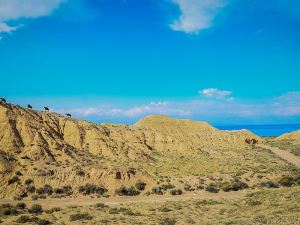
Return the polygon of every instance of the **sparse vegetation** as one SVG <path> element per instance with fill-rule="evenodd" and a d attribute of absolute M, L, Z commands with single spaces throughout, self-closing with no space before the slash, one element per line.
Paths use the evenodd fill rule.
<path fill-rule="evenodd" d="M 275 182 L 271 181 L 264 181 L 266 182 L 262 182 L 261 185 L 262 187 L 271 188 L 279 188 L 279 184 Z"/>
<path fill-rule="evenodd" d="M 24 183 L 26 186 L 27 184 L 27 186 L 32 184 L 33 182 L 33 180 L 31 179 L 26 179 Z"/>
<path fill-rule="evenodd" d="M 158 223 L 161 225 L 175 225 L 176 224 L 176 220 L 172 218 L 165 218 L 161 219 L 162 220 Z"/>
<path fill-rule="evenodd" d="M 28 211 L 29 213 L 36 214 L 40 214 L 44 211 L 43 210 L 42 206 L 38 204 L 33 204 L 35 205 L 32 205 Z"/>
<path fill-rule="evenodd" d="M 47 184 L 42 187 L 37 189 L 36 188 L 36 193 L 40 195 L 46 194 L 51 195 L 53 194 L 53 190 L 52 186 L 51 186 Z"/>
<path fill-rule="evenodd" d="M 27 215 L 22 215 L 17 218 L 16 223 L 27 223 L 32 222 L 32 219 Z"/>
<path fill-rule="evenodd" d="M 27 205 L 23 202 L 20 202 L 16 204 L 16 208 L 21 209 L 25 209 Z"/>
<path fill-rule="evenodd" d="M 136 183 L 135 186 L 137 190 L 141 191 L 145 190 L 146 184 L 145 182 L 140 181 Z"/>
<path fill-rule="evenodd" d="M 284 176 L 277 182 L 281 185 L 287 187 L 291 187 L 295 182 L 293 178 L 294 177 L 288 176 Z"/>
<path fill-rule="evenodd" d="M 89 213 L 85 212 L 86 213 L 78 213 L 70 215 L 70 221 L 86 220 L 91 220 L 93 219 L 93 215 L 92 217 Z"/>
<path fill-rule="evenodd" d="M 20 180 L 18 176 L 16 176 L 12 177 L 12 178 L 8 180 L 8 185 L 11 185 L 15 183 L 20 182 Z"/>
<path fill-rule="evenodd" d="M 218 193 L 220 190 L 220 188 L 219 190 L 215 184 L 211 184 L 207 186 L 205 190 L 208 192 L 214 193 Z"/>
<path fill-rule="evenodd" d="M 174 189 L 170 190 L 170 194 L 173 195 L 182 195 L 183 193 L 181 189 L 177 188 L 172 188 Z"/>
<path fill-rule="evenodd" d="M 135 196 L 139 195 L 139 191 L 136 190 L 135 187 L 123 187 L 125 186 L 121 187 L 115 190 L 115 193 L 120 196 Z"/>
<path fill-rule="evenodd" d="M 238 181 L 227 182 L 220 184 L 220 187 L 223 191 L 228 192 L 233 191 L 237 191 L 249 188 L 249 187 L 246 183 L 236 180 Z"/>
<path fill-rule="evenodd" d="M 100 186 L 96 186 L 95 184 L 91 184 L 87 183 L 86 185 L 82 186 L 80 186 L 78 190 L 79 192 L 85 194 L 83 195 L 88 195 L 93 194 L 102 195 L 104 194 L 109 190 L 104 187 Z"/>

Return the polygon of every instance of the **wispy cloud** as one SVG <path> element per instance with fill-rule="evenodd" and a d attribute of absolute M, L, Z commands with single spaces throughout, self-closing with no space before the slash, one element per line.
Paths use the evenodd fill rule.
<path fill-rule="evenodd" d="M 292 121 L 293 122 L 300 122 L 300 92 L 289 92 L 278 97 L 254 101 L 240 99 L 231 97 L 232 93 L 229 91 L 219 91 L 220 92 L 215 92 L 211 95 L 209 90 L 209 96 L 225 96 L 223 97 L 206 97 L 205 95 L 201 95 L 196 99 L 172 101 L 161 101 L 138 104 L 134 104 L 130 106 L 122 106 L 115 104 L 99 104 L 96 106 L 62 109 L 56 109 L 59 113 L 71 112 L 75 117 L 95 121 L 103 121 L 112 122 L 116 121 L 125 123 L 129 121 L 133 122 L 147 115 L 155 114 L 166 115 L 177 117 L 194 119 L 220 123 L 274 123 L 274 121 L 283 123 Z M 221 95 L 216 95 L 215 93 L 219 93 Z"/>
<path fill-rule="evenodd" d="M 209 89 L 204 89 L 199 91 L 199 94 L 203 95 L 207 97 L 222 98 L 228 97 L 231 96 L 232 92 L 233 91 L 224 90 L 220 90 L 216 88 L 207 88 Z"/>
<path fill-rule="evenodd" d="M 170 25 L 173 30 L 177 31 L 181 31 L 187 33 L 196 34 L 203 30 L 208 28 L 212 26 L 214 20 L 220 9 L 225 6 L 225 0 L 172 0 L 173 3 L 178 5 L 181 12 L 181 16 L 177 19 Z"/>
<path fill-rule="evenodd" d="M 59 7 L 61 3 L 68 0 L 0 0 L 0 32 L 9 33 L 16 30 L 18 26 L 10 26 L 8 22 L 24 18 L 33 18 L 50 15 L 53 11 Z"/>

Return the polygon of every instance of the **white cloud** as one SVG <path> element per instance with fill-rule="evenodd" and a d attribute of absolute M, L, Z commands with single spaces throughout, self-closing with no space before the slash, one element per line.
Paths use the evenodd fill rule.
<path fill-rule="evenodd" d="M 196 34 L 203 30 L 208 28 L 212 26 L 213 21 L 219 10 L 225 6 L 224 0 L 172 0 L 172 2 L 178 5 L 180 9 L 181 13 L 180 17 L 176 20 L 170 25 L 173 30 L 178 31 L 182 31 L 188 33 Z"/>
<path fill-rule="evenodd" d="M 221 97 L 213 97 L 176 101 L 162 101 L 152 102 L 145 104 L 138 104 L 131 106 L 120 106 L 112 104 L 110 105 L 105 104 L 96 106 L 86 107 L 65 110 L 54 110 L 63 113 L 68 112 L 74 114 L 74 118 L 82 118 L 95 121 L 99 120 L 108 122 L 113 121 L 117 121 L 126 123 L 126 121 L 134 121 L 147 115 L 155 114 L 189 118 L 198 120 L 209 121 L 220 123 L 274 123 L 274 121 L 283 123 L 292 121 L 293 122 L 300 122 L 300 92 L 289 92 L 278 97 L 255 101 L 251 101 L 236 99 L 229 101 L 231 92 L 229 91 L 221 91 L 217 89 L 217 91 L 201 91 L 211 96 L 223 96 Z"/>
<path fill-rule="evenodd" d="M 207 88 L 209 89 L 204 89 L 199 91 L 199 94 L 201 94 L 207 97 L 222 98 L 230 96 L 232 93 L 232 91 L 222 90 L 220 90 L 216 88 Z M 231 100 L 233 100 L 232 97 Z"/>
<path fill-rule="evenodd" d="M 9 33 L 16 30 L 17 28 L 12 26 L 8 26 L 6 23 L 0 22 L 0 34 L 1 32 L 5 33 Z"/>
<path fill-rule="evenodd" d="M 8 22 L 19 19 L 24 18 L 33 18 L 50 15 L 53 11 L 59 7 L 62 2 L 67 0 L 0 0 L 0 32 L 4 32 L 8 33 L 13 31 L 17 29 L 17 27 L 11 26 L 8 25 Z"/>

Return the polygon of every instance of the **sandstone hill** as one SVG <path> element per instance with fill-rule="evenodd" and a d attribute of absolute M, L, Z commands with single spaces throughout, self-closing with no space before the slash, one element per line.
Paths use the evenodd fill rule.
<path fill-rule="evenodd" d="M 261 139 L 250 132 L 245 130 L 232 132 L 219 130 L 206 123 L 175 119 L 164 116 L 150 116 L 145 118 L 133 125 L 95 124 L 80 120 L 71 119 L 55 113 L 43 112 L 23 108 L 17 105 L 0 102 L 0 197 L 25 196 L 29 183 L 33 183 L 36 188 L 48 184 L 54 187 L 71 186 L 72 190 L 77 190 L 79 186 L 88 183 L 92 183 L 106 187 L 110 189 L 127 185 L 133 185 L 140 181 L 150 184 L 156 184 L 156 178 L 141 166 L 134 166 L 148 164 L 155 168 L 155 154 L 162 158 L 166 155 L 177 155 L 181 157 L 205 154 L 210 155 L 219 149 L 238 148 L 246 148 L 245 138 Z"/>
<path fill-rule="evenodd" d="M 275 140 L 280 141 L 291 141 L 296 143 L 300 143 L 300 130 L 293 132 L 284 134 L 276 138 Z"/>

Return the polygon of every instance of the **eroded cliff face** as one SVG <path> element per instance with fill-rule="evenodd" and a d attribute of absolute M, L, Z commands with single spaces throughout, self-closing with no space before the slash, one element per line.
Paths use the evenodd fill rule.
<path fill-rule="evenodd" d="M 143 181 L 149 183 L 154 183 L 155 179 L 149 176 L 146 171 L 142 171 L 137 168 L 128 168 L 128 162 L 137 161 L 146 163 L 151 162 L 151 154 L 155 151 L 163 155 L 166 151 L 173 154 L 184 155 L 202 154 L 204 152 L 211 154 L 219 149 L 234 147 L 246 147 L 245 138 L 252 138 L 262 140 L 248 131 L 227 132 L 218 130 L 206 123 L 175 119 L 164 116 L 148 116 L 132 126 L 109 124 L 95 124 L 84 121 L 67 118 L 55 113 L 40 112 L 1 102 L 0 109 L 0 198 L 20 194 L 27 186 L 23 183 L 27 179 L 32 179 L 36 187 L 46 184 L 60 187 L 68 184 L 76 191 L 80 185 L 87 183 L 93 183 L 114 189 L 123 185 L 133 185 L 138 181 Z M 13 183 L 9 182 L 14 176 L 18 173 L 19 180 Z"/>

